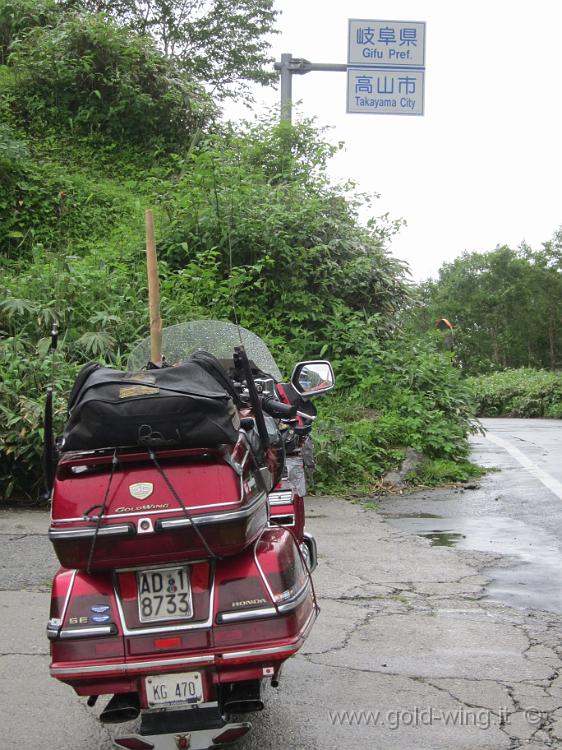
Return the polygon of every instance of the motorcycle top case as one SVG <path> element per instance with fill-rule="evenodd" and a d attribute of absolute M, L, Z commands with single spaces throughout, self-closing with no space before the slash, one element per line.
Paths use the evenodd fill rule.
<path fill-rule="evenodd" d="M 54 483 L 49 537 L 61 564 L 64 568 L 102 570 L 221 557 L 237 554 L 258 537 L 268 523 L 267 489 L 245 434 L 242 430 L 235 445 L 209 449 L 202 448 L 162 449 L 149 456 L 149 451 L 140 449 L 118 453 L 114 451 L 96 451 L 64 454 L 58 464 Z"/>
<path fill-rule="evenodd" d="M 61 449 L 65 451 L 78 451 L 114 447 L 207 447 L 236 442 L 240 422 L 235 403 L 237 396 L 226 373 L 218 361 L 211 355 L 199 352 L 178 366 L 132 372 L 124 372 L 90 363 L 79 373 L 69 400 L 69 418 L 64 431 Z"/>

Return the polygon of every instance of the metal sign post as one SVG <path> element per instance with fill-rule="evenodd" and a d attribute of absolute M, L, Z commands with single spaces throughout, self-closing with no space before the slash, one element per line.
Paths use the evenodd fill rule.
<path fill-rule="evenodd" d="M 289 53 L 282 53 L 280 62 L 275 62 L 274 69 L 281 72 L 281 121 L 292 122 L 292 76 L 316 71 L 325 72 L 347 72 L 347 113 L 424 115 L 425 53 L 425 22 L 385 21 L 350 19 L 348 31 L 348 64 L 312 63 L 303 58 L 295 58 Z"/>
<path fill-rule="evenodd" d="M 346 72 L 348 67 L 346 64 L 334 64 L 312 63 L 305 59 L 301 58 L 293 58 L 291 53 L 281 54 L 281 63 L 275 63 L 274 68 L 281 72 L 281 121 L 286 121 L 291 122 L 292 118 L 292 76 L 296 74 L 300 76 L 313 71 L 336 72 Z"/>

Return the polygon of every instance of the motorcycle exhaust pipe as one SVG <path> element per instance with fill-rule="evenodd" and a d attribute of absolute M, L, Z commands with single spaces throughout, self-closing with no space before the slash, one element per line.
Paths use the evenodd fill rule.
<path fill-rule="evenodd" d="M 140 710 L 139 698 L 137 693 L 122 693 L 120 694 L 115 694 L 110 700 L 100 715 L 99 720 L 103 723 L 113 724 L 125 722 L 133 720 L 139 716 Z"/>
<path fill-rule="evenodd" d="M 238 683 L 234 683 L 228 686 L 228 691 L 224 700 L 223 705 L 225 711 L 233 714 L 263 711 L 264 705 L 261 694 L 261 683 L 258 679 L 254 681 L 247 681 Z"/>

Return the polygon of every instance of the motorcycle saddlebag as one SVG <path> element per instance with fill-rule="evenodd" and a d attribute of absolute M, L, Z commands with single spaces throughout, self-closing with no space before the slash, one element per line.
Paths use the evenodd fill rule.
<path fill-rule="evenodd" d="M 220 381 L 193 358 L 178 366 L 135 372 L 122 372 L 114 369 L 87 364 L 79 374 L 69 401 L 69 418 L 63 434 L 62 451 L 80 451 L 114 447 L 207 447 L 236 442 L 239 428 L 239 416 L 234 402 L 232 390 L 228 389 L 227 375 Z M 220 363 L 215 360 L 217 372 L 222 370 Z"/>
<path fill-rule="evenodd" d="M 242 431 L 236 445 L 207 449 L 184 448 L 158 450 L 155 463 L 142 448 L 118 453 L 115 461 L 112 451 L 65 453 L 58 464 L 54 486 L 49 536 L 61 565 L 65 568 L 103 570 L 143 565 L 150 566 L 236 555 L 259 536 L 268 522 L 267 492 L 247 439 Z"/>

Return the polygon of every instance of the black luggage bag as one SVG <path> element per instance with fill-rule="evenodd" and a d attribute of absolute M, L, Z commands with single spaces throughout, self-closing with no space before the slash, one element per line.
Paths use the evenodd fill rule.
<path fill-rule="evenodd" d="M 148 447 L 207 447 L 236 442 L 240 423 L 235 401 L 237 396 L 221 364 L 211 355 L 205 354 L 205 366 L 197 361 L 200 352 L 178 366 L 132 372 L 123 372 L 91 363 L 85 366 L 79 374 L 69 400 L 69 418 L 63 434 L 62 451 L 81 451 L 105 448 L 141 446 Z"/>

